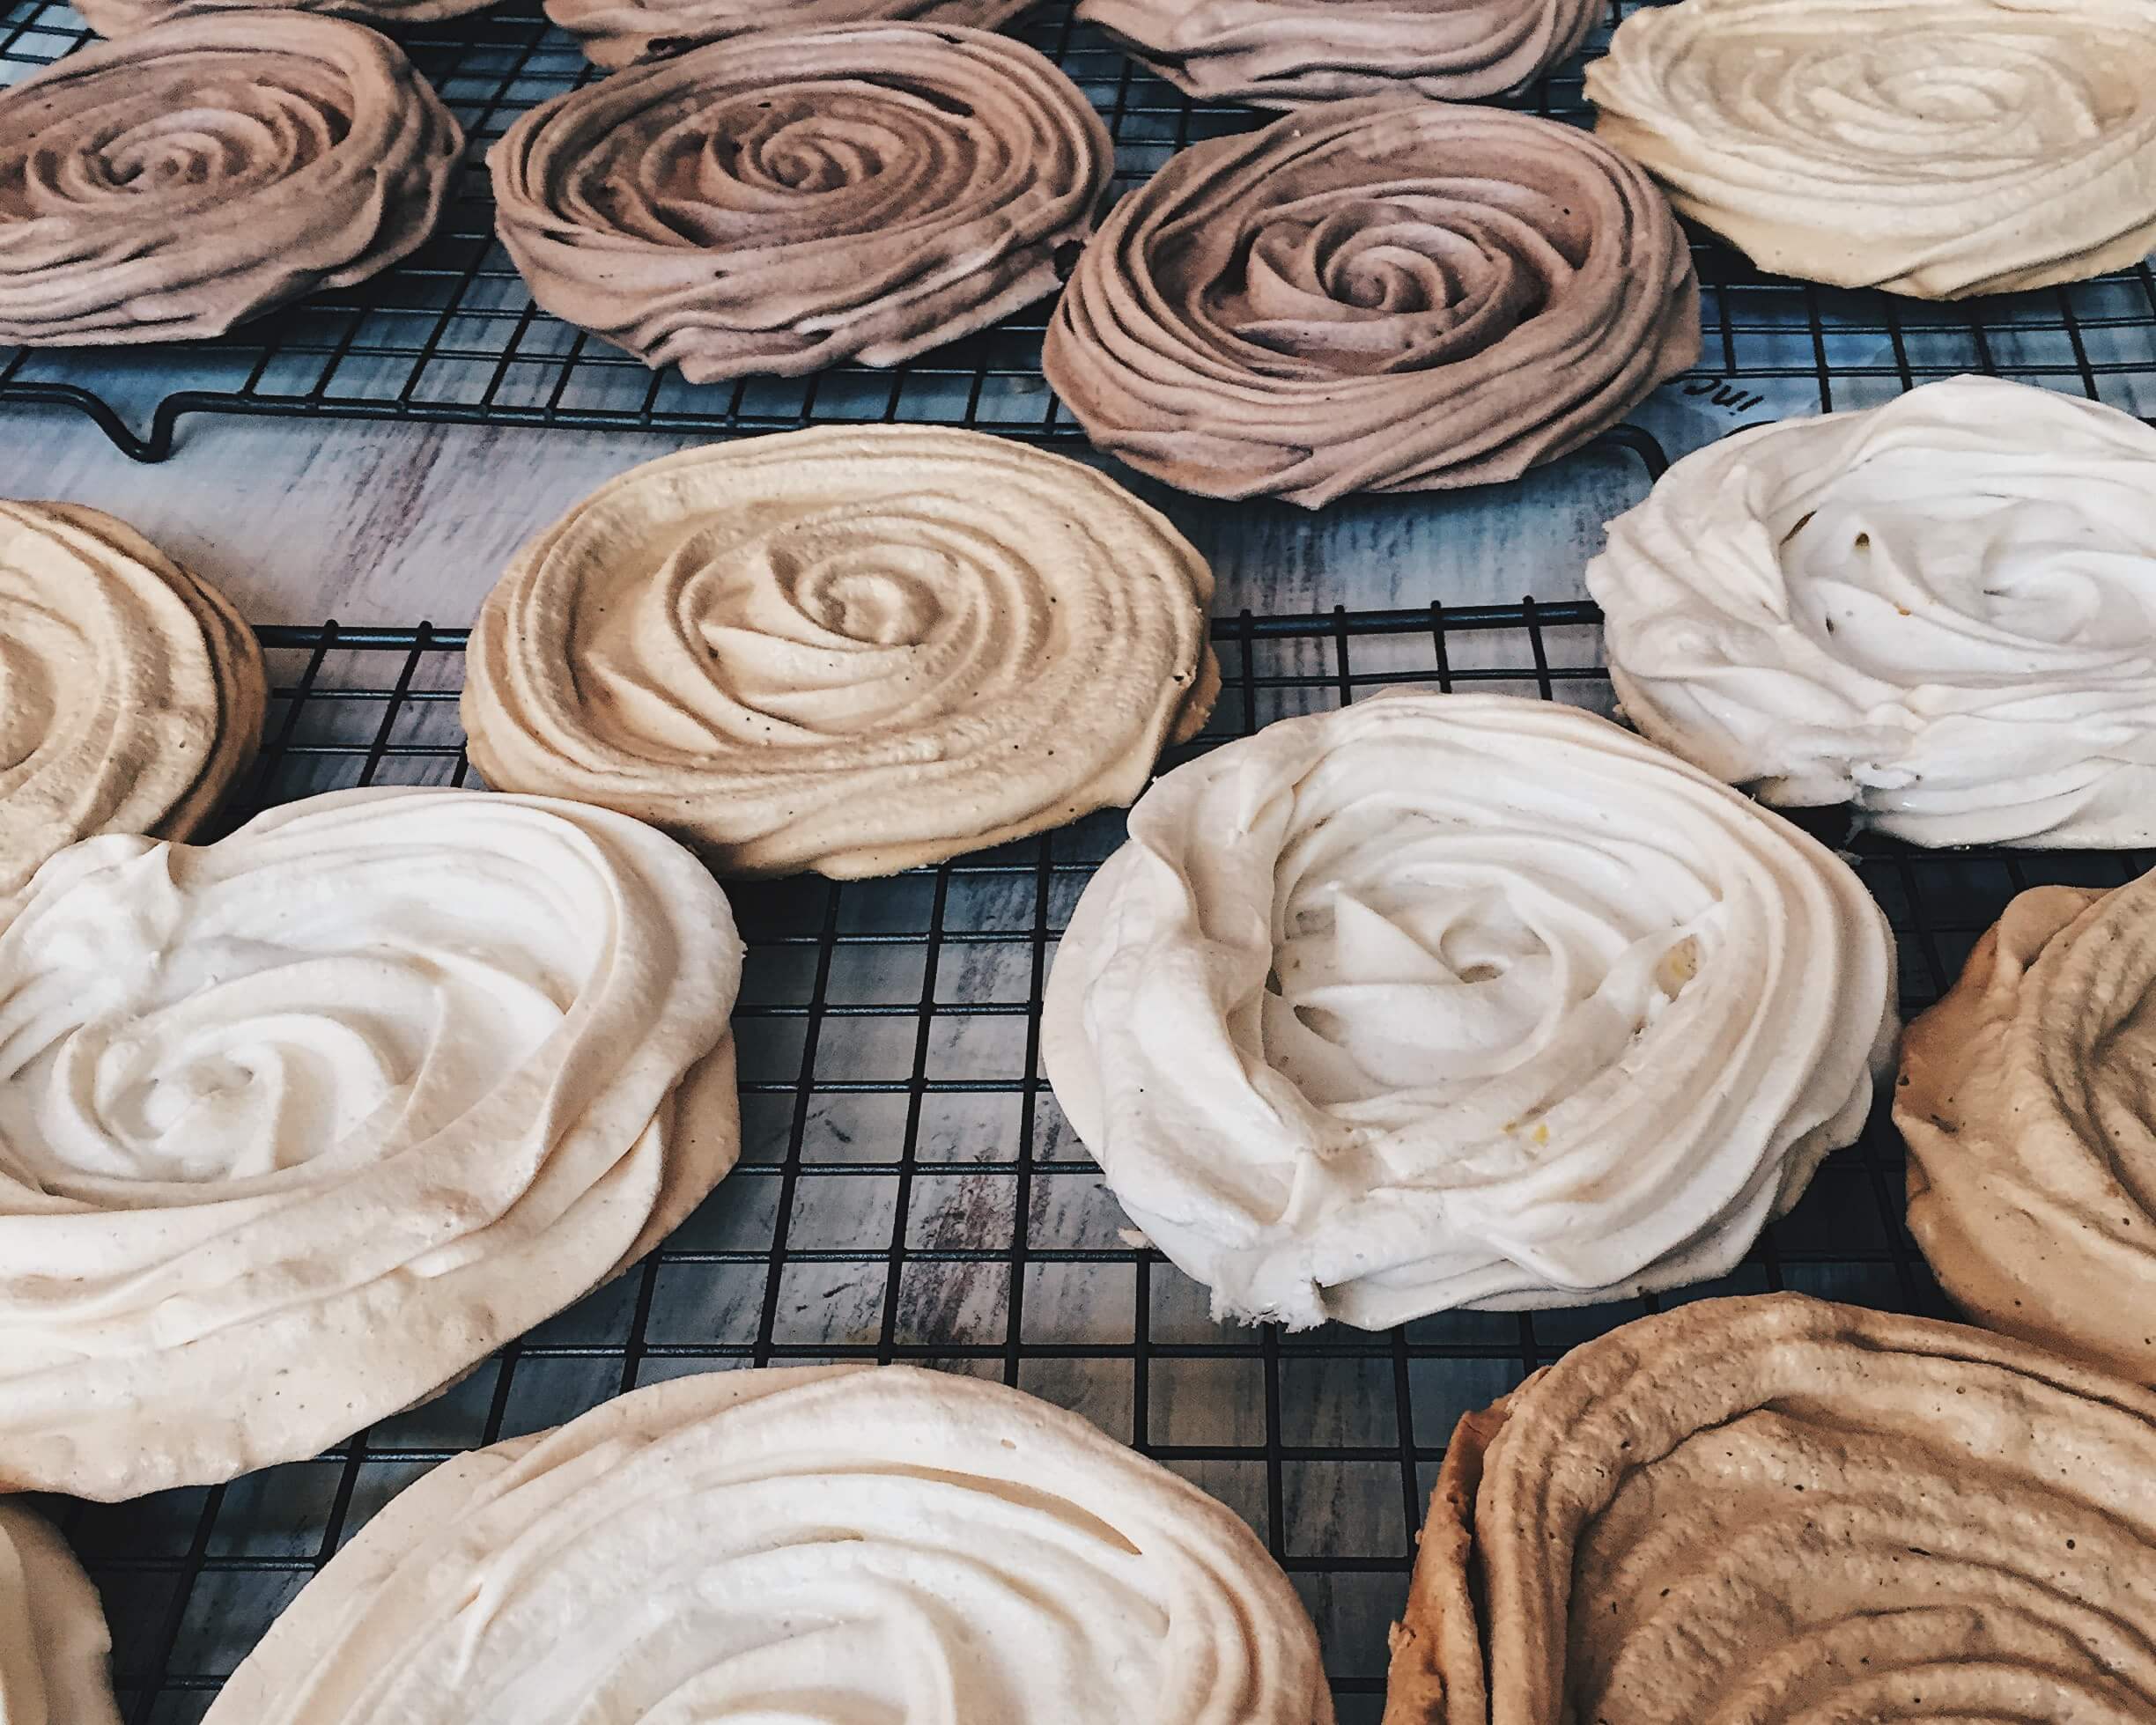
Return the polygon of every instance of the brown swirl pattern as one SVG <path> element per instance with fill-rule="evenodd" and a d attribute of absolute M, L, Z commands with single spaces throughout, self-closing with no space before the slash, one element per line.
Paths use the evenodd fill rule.
<path fill-rule="evenodd" d="M 496 4 L 496 0 L 79 0 L 75 8 L 99 34 L 115 40 L 173 18 L 201 16 L 244 5 L 335 16 L 388 29 L 429 23 L 476 12 Z"/>
<path fill-rule="evenodd" d="M 672 55 L 689 48 L 757 31 L 804 29 L 826 26 L 908 20 L 984 30 L 994 30 L 1026 9 L 1032 0 L 544 0 L 546 14 L 554 23 L 580 38 L 586 55 L 595 63 L 610 70 Z"/>
<path fill-rule="evenodd" d="M 848 359 L 885 366 L 972 331 L 1057 290 L 1059 256 L 1084 239 L 1112 167 L 1104 125 L 1075 86 L 1034 49 L 986 32 L 900 22 L 775 33 L 716 45 L 621 74 L 537 107 L 520 119 L 490 155 L 500 237 L 541 306 L 660 367 L 676 364 L 693 383 L 758 373 L 800 375 Z"/>
<path fill-rule="evenodd" d="M 246 11 L 174 19 L 78 52 L 0 96 L 0 342 L 33 345 L 106 344 L 213 336 L 265 310 L 319 289 L 348 285 L 374 274 L 418 247 L 434 227 L 463 139 L 454 119 L 395 46 L 361 26 L 296 12 Z"/>
<path fill-rule="evenodd" d="M 1286 117 L 1252 134 L 1193 145 L 1113 210 L 1081 261 L 1049 326 L 1044 364 L 1049 380 L 1097 446 L 1181 489 L 1228 498 L 1275 494 L 1313 507 L 1355 490 L 1414 491 L 1505 480 L 1581 445 L 1699 353 L 1698 290 L 1687 248 L 1672 213 L 1642 171 L 1576 129 L 1528 115 L 1393 96 L 1342 101 Z"/>
<path fill-rule="evenodd" d="M 46 859 L 81 838 L 109 831 L 185 839 L 205 820 L 255 753 L 268 699 L 264 667 L 255 638 L 229 602 L 115 519 L 78 505 L 0 503 L 0 897 L 18 891 Z"/>
<path fill-rule="evenodd" d="M 1628 1324 L 1581 1347 L 1456 1430 L 1433 1496 L 1404 1623 L 1396 1628 L 1385 1725 L 1557 1725 L 1566 1720 L 1607 1725 L 1829 1725 L 1827 1721 L 2041 1720 L 2131 1725 L 2156 1714 L 2156 1395 L 2034 1349 L 1963 1327 L 1780 1294 L 1709 1301 Z"/>
<path fill-rule="evenodd" d="M 1077 15 L 1105 30 L 1149 70 L 1198 99 L 1279 107 L 1403 90 L 1439 100 L 1472 100 L 1520 92 L 1545 71 L 1578 51 L 1604 8 L 1599 0 L 1219 0 L 1198 7 L 1176 0 L 1080 0 Z"/>

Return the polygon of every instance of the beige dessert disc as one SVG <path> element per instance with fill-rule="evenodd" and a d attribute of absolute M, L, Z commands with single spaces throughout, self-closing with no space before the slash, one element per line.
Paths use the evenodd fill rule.
<path fill-rule="evenodd" d="M 26 1509 L 0 1499 L 0 1720 L 20 1725 L 121 1725 L 107 1672 L 111 1642 L 99 1596 L 66 1544 L 50 1527 Z"/>
<path fill-rule="evenodd" d="M 541 306 L 660 367 L 676 364 L 692 383 L 757 373 L 799 375 L 848 360 L 884 367 L 976 330 L 1058 290 L 1060 264 L 1085 240 L 1113 166 L 1104 123 L 1080 90 L 1040 53 L 1002 36 L 945 25 L 872 23 L 764 33 L 639 67 L 543 104 L 521 116 L 489 155 L 500 238 Z"/>
<path fill-rule="evenodd" d="M 994 29 L 1023 11 L 1031 0 L 544 0 L 548 18 L 581 39 L 585 54 L 594 63 L 609 70 L 668 56 L 691 48 L 758 31 L 793 31 L 825 26 L 907 20 L 986 30 Z"/>
<path fill-rule="evenodd" d="M 1954 989 L 1909 1027 L 1894 1115 L 1909 1146 L 1909 1225 L 1943 1287 L 1975 1322 L 2148 1383 L 2156 1383 L 2156 874 L 2111 891 L 2044 886 L 2019 895 L 1977 945 Z"/>
<path fill-rule="evenodd" d="M 902 1366 L 735 1370 L 660 1382 L 604 1404 L 558 1429 L 459 1456 L 404 1491 L 309 1583 L 231 1679 L 204 1725 L 464 1725 L 479 1719 L 557 1725 L 601 1721 L 887 1721 L 899 1725 L 1331 1725 L 1333 1716 L 1315 1633 L 1295 1589 L 1248 1528 L 1222 1505 L 1069 1413 L 997 1383 Z"/>
<path fill-rule="evenodd" d="M 1700 350 L 1698 291 L 1687 243 L 1669 207 L 1642 171 L 1576 128 L 1529 115 L 1397 95 L 1335 102 L 1284 117 L 1255 133 L 1193 144 L 1115 206 L 1080 261 L 1050 322 L 1043 361 L 1047 379 L 1097 446 L 1183 490 L 1229 498 L 1278 495 L 1312 508 L 1355 490 L 1413 491 L 1507 480 L 1576 447 L 1622 417 L 1654 387 L 1689 367 Z"/>
<path fill-rule="evenodd" d="M 114 40 L 171 18 L 233 10 L 281 10 L 332 15 L 385 29 L 431 23 L 477 12 L 497 4 L 497 0 L 80 0 L 76 8 L 97 33 Z"/>
<path fill-rule="evenodd" d="M 263 662 L 254 636 L 228 601 L 114 519 L 80 505 L 0 502 L 0 899 L 19 889 L 46 859 L 79 839 L 108 831 L 185 839 L 203 822 L 255 755 L 268 698 Z"/>
<path fill-rule="evenodd" d="M 1470 100 L 1522 92 L 1544 72 L 1576 52 L 1606 8 L 1599 0 L 1222 0 L 1195 6 L 1184 0 L 1080 0 L 1077 16 L 1104 29 L 1151 70 L 1200 100 L 1234 100 L 1267 107 L 1289 107 L 1348 97 L 1408 91 L 1437 100 Z"/>
<path fill-rule="evenodd" d="M 1709 1301 L 1628 1324 L 1577 1349 L 1455 1430 L 1431 1501 L 1403 1624 L 1395 1628 L 1385 1725 L 1705 1725 L 1705 1721 L 2070 1721 L 2128 1725 L 2156 1716 L 2156 1396 L 2027 1346 L 1955 1325 L 1780 1294 Z"/>
<path fill-rule="evenodd" d="M 291 10 L 249 10 L 174 18 L 75 53 L 0 96 L 0 342 L 33 345 L 113 344 L 210 336 L 298 296 L 365 280 L 417 248 L 434 229 L 463 140 L 456 122 L 392 42 L 361 26 Z"/>
<path fill-rule="evenodd" d="M 648 827 L 599 809 L 474 792 L 388 788 L 336 792 L 271 809 L 218 844 L 196 848 L 117 835 L 86 840 L 51 860 L 0 922 L 0 1493 L 30 1488 L 115 1500 L 304 1457 L 443 1389 L 498 1345 L 571 1303 L 656 1244 L 728 1171 L 739 1149 L 730 1013 L 742 957 L 724 895 L 691 855 Z"/>
<path fill-rule="evenodd" d="M 1652 172 L 1681 212 L 1715 231 L 1768 271 L 1807 280 L 1945 300 L 2073 281 L 2138 264 L 2156 242 L 2156 0 L 1686 0 L 1634 10 L 1617 30 L 1607 55 L 1588 64 L 1584 92 L 1599 110 L 1597 134 Z"/>
<path fill-rule="evenodd" d="M 592 801 L 649 820 L 693 844 L 727 873 L 773 875 L 808 869 L 841 878 L 889 874 L 1056 827 L 1138 794 L 1163 745 L 1196 733 L 1219 687 L 1206 626 L 1211 571 L 1164 518 L 1080 463 L 978 433 L 899 426 L 822 429 L 713 445 L 645 464 L 605 486 L 526 547 L 484 605 L 472 643 L 462 710 L 473 759 L 491 785 Z"/>

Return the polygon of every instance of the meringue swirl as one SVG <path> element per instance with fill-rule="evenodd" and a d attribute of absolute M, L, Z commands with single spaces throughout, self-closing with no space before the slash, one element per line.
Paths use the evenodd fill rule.
<path fill-rule="evenodd" d="M 1244 1524 L 1222 1505 L 1068 1413 L 1001 1385 L 902 1366 L 736 1370 L 661 1382 L 620 1397 L 554 1431 L 461 1456 L 391 1502 L 298 1596 L 213 1704 L 204 1725 L 458 1725 L 484 1718 L 549 1725 L 597 1720 L 788 1721 L 788 1725 L 1332 1725 L 1316 1634 L 1292 1586 Z"/>
<path fill-rule="evenodd" d="M 1025 10 L 1031 0 L 543 0 L 550 21 L 579 37 L 587 59 L 613 70 L 677 54 L 686 48 L 766 30 L 791 32 L 826 26 L 907 20 L 993 31 Z"/>
<path fill-rule="evenodd" d="M 110 1640 L 99 1596 L 68 1547 L 47 1524 L 26 1509 L 0 1500 L 0 1718 L 11 1725 L 121 1725 L 107 1670 Z"/>
<path fill-rule="evenodd" d="M 723 894 L 687 851 L 641 825 L 598 809 L 472 792 L 403 789 L 335 792 L 272 809 L 218 844 L 196 849 L 117 835 L 86 840 L 47 864 L 0 931 L 0 1485 L 114 1500 L 308 1456 L 440 1390 L 502 1343 L 570 1303 L 655 1244 L 732 1167 L 738 1144 L 729 1014 L 742 958 Z"/>
<path fill-rule="evenodd" d="M 1174 1263 L 1212 1288 L 1215 1314 L 1380 1329 L 1456 1306 L 1509 1309 L 1594 1302 L 1703 1279 L 1729 1271 L 1767 1221 L 1792 1205 L 1827 1153 L 1856 1139 L 1894 1043 L 1894 953 L 1884 918 L 1845 863 L 1778 818 L 1594 715 L 1533 699 L 1407 692 L 1272 726 L 1164 776 L 1131 812 L 1128 840 L 1087 886 L 1058 949 L 1045 999 L 1041 1055 L 1057 1100 L 1133 1220 Z"/>
<path fill-rule="evenodd" d="M 2122 1382 L 1960 1326 L 1779 1294 L 1706 1301 L 1630 1323 L 1577 1348 L 1454 1433 L 1431 1502 L 1404 1625 L 1396 1629 L 1384 1725 L 1666 1724 L 1672 1721 L 1815 1725 L 1829 1721 L 2071 1720 L 2120 1725 L 2156 1716 L 2156 1398 Z"/>
<path fill-rule="evenodd" d="M 728 873 L 772 875 L 810 869 L 840 878 L 887 874 L 1052 828 L 1138 794 L 1164 743 L 1186 739 L 1204 722 L 1220 683 L 1206 630 L 1211 571 L 1164 518 L 1079 463 L 978 433 L 898 426 L 821 429 L 715 445 L 645 464 L 605 486 L 526 548 L 484 605 L 471 645 L 462 711 L 473 759 L 491 785 L 595 801 L 674 830 Z"/>
<path fill-rule="evenodd" d="M 1058 255 L 1083 241 L 1113 165 L 1106 129 L 1080 91 L 1040 53 L 1003 37 L 951 26 L 893 23 L 771 33 L 726 42 L 618 75 L 539 106 L 519 119 L 489 156 L 501 240 L 541 306 L 660 367 L 676 364 L 692 383 L 757 373 L 802 375 L 847 359 L 882 367 L 978 329 L 1058 289 Z"/>
<path fill-rule="evenodd" d="M 81 838 L 108 830 L 186 838 L 207 817 L 255 754 L 268 697 L 263 663 L 254 637 L 228 601 L 114 519 L 83 506 L 0 502 L 0 899 L 19 889 L 46 859 Z"/>
<path fill-rule="evenodd" d="M 1604 9 L 1600 0 L 1222 0 L 1200 7 L 1169 0 L 1080 0 L 1076 16 L 1105 30 L 1152 71 L 1197 99 L 1284 108 L 1343 98 L 1407 90 L 1437 100 L 1472 100 L 1521 92 L 1543 73 L 1578 51 Z"/>
<path fill-rule="evenodd" d="M 1599 109 L 1598 133 L 1656 175 L 1680 212 L 1713 230 L 1768 270 L 1807 280 L 1939 299 L 2041 287 L 2136 265 L 2156 243 L 2156 0 L 1687 0 L 1633 11 L 1586 74 L 1586 94 Z"/>
<path fill-rule="evenodd" d="M 2156 1117 L 2147 1080 L 2156 1058 L 2156 874 L 2109 892 L 2049 885 L 2019 895 L 1972 953 L 1956 987 L 1909 1028 L 1894 1114 L 1909 1147 L 1909 1226 L 1943 1287 L 1975 1322 L 2149 1384 L 2156 1378 Z"/>
<path fill-rule="evenodd" d="M 1699 295 L 1687 247 L 1669 208 L 1642 172 L 1576 129 L 1526 114 L 1377 96 L 1288 116 L 1252 134 L 1194 144 L 1115 207 L 1079 262 L 1048 328 L 1043 369 L 1095 445 L 1180 489 L 1229 498 L 1276 494 L 1312 508 L 1353 490 L 1411 491 L 1503 481 L 1578 446 L 1698 357 Z"/>
<path fill-rule="evenodd" d="M 362 281 L 416 249 L 434 228 L 463 139 L 454 118 L 395 46 L 363 26 L 296 11 L 251 10 L 174 18 L 74 53 L 0 95 L 0 342 L 28 345 L 112 344 L 212 336 L 291 299 Z"/>
<path fill-rule="evenodd" d="M 245 8 L 262 8 L 331 15 L 387 29 L 435 22 L 485 10 L 497 0 L 82 0 L 74 7 L 100 35 L 115 40 L 170 18 Z"/>
<path fill-rule="evenodd" d="M 1606 615 L 1606 655 L 1625 714 L 1646 736 L 1776 805 L 1852 804 L 1856 820 L 1916 844 L 2123 847 L 2156 842 L 2156 431 L 2114 409 L 2021 385 L 1968 376 L 1923 387 L 1883 407 L 1750 429 L 1679 461 L 1641 505 L 1610 524 L 1607 548 L 1588 565 L 1587 586 Z"/>

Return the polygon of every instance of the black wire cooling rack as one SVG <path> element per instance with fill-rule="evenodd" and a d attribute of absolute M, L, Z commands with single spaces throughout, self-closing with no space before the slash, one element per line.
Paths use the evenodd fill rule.
<path fill-rule="evenodd" d="M 738 1016 L 745 1146 L 742 1167 L 643 1264 L 505 1351 L 444 1397 L 379 1425 L 325 1457 L 114 1507 L 63 1505 L 63 1521 L 106 1595 L 128 1725 L 188 1725 L 300 1586 L 378 1507 L 424 1470 L 463 1449 L 560 1422 L 626 1389 L 680 1373 L 778 1361 L 903 1359 L 1002 1379 L 1079 1411 L 1237 1508 L 1294 1578 L 1320 1630 L 1346 1725 L 1373 1725 L 1381 1707 L 1386 1626 L 1400 1607 L 1421 1508 L 1452 1423 L 1570 1346 L 1665 1301 L 1529 1315 L 1445 1314 L 1384 1335 L 1333 1327 L 1300 1334 L 1213 1324 L 1201 1290 L 1133 1235 L 1037 1073 L 1038 1001 L 1058 933 L 1092 868 L 1121 838 L 1120 816 L 1100 815 L 1059 832 L 894 879 L 838 884 L 807 878 L 732 889 L 750 952 Z M 1592 606 L 1521 606 L 1223 619 L 1215 625 L 1226 681 L 1212 731 L 1185 752 L 1398 683 L 1499 689 L 1610 710 Z M 354 783 L 461 783 L 467 773 L 456 715 L 463 632 L 336 628 L 263 630 L 279 691 L 247 807 Z M 1901 1224 L 1902 1153 L 1882 1111 L 1732 1277 L 1681 1297 L 1784 1287 L 1886 1308 L 1943 1316 L 1941 1298 Z M 1856 860 L 1900 939 L 1904 1012 L 1930 1004 L 2013 892 L 2043 880 L 2113 885 L 2139 872 L 2144 858 L 1924 852 L 1866 840 Z"/>
<path fill-rule="evenodd" d="M 911 421 L 955 424 L 1051 442 L 1082 439 L 1038 370 L 1045 304 L 890 371 L 843 365 L 808 380 L 764 379 L 697 387 L 642 364 L 536 309 L 493 234 L 484 152 L 521 110 L 595 77 L 568 34 L 549 26 L 534 0 L 515 0 L 493 11 L 406 33 L 401 40 L 464 126 L 471 148 L 438 237 L 402 265 L 351 289 L 320 295 L 212 342 L 122 350 L 0 350 L 0 402 L 63 402 L 88 413 L 129 456 L 158 461 L 171 452 L 180 418 L 198 412 L 735 433 L 823 423 Z M 2156 414 L 2156 281 L 2146 266 L 2089 283 L 1944 306 L 1765 277 L 1728 248 L 1702 240 L 1695 248 L 1702 277 L 1706 345 L 1700 370 L 1665 388 L 1637 417 L 1677 454 L 1745 420 L 1872 404 L 1928 380 L 1975 370 L 2081 393 L 2139 414 Z M 1013 31 L 1061 64 L 1107 119 L 1117 144 L 1119 189 L 1147 177 L 1178 146 L 1262 122 L 1250 109 L 1192 102 L 1072 17 L 1068 0 L 1049 0 Z M 0 0 L 0 82 L 12 81 L 91 39 L 77 15 L 54 0 Z M 1575 122 L 1586 118 L 1576 62 L 1544 78 L 1517 105 Z M 1647 0 L 1611 0 L 1611 17 L 1582 56 L 1599 55 L 1617 18 Z"/>

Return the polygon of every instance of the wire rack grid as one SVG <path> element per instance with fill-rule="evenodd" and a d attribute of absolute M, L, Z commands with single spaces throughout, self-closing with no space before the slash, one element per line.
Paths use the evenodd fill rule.
<path fill-rule="evenodd" d="M 807 380 L 756 379 L 692 387 L 538 311 L 495 238 L 484 153 L 521 110 L 596 77 L 569 35 L 549 26 L 535 0 L 513 0 L 490 11 L 408 32 L 402 40 L 465 127 L 470 150 L 439 232 L 417 254 L 372 280 L 273 313 L 216 341 L 132 349 L 0 349 L 0 402 L 66 403 L 90 414 L 129 455 L 153 461 L 171 453 L 181 417 L 203 412 L 736 433 L 823 423 L 934 422 L 1058 443 L 1083 441 L 1038 369 L 1045 304 L 890 371 L 843 365 Z M 1942 306 L 1764 276 L 1727 247 L 1700 238 L 1695 249 L 1703 284 L 1705 349 L 1699 370 L 1660 390 L 1635 417 L 1677 455 L 1753 420 L 1874 403 L 1928 380 L 1976 370 L 2082 394 L 2142 415 L 2156 413 L 2156 280 L 2146 267 L 2073 285 Z M 1046 0 L 1013 30 L 1057 62 L 1104 114 L 1117 144 L 1119 191 L 1143 180 L 1185 144 L 1247 129 L 1267 117 L 1237 107 L 1192 102 L 1073 18 L 1070 0 Z M 56 0 L 0 0 L 0 83 L 11 82 L 92 40 L 79 18 Z M 1543 78 L 1516 105 L 1584 123 L 1581 64 L 1603 51 L 1613 24 L 1646 0 L 1610 0 L 1610 15 L 1576 61 Z"/>
<path fill-rule="evenodd" d="M 127 1725 L 189 1725 L 297 1589 L 399 1488 L 459 1449 L 559 1423 L 629 1388 L 679 1374 L 768 1362 L 901 1359 L 1001 1379 L 1076 1410 L 1237 1508 L 1291 1574 L 1320 1630 L 1345 1725 L 1373 1725 L 1381 1708 L 1386 1626 L 1399 1608 L 1423 1503 L 1452 1423 L 1574 1345 L 1665 1302 L 1640 1301 L 1563 1313 L 1439 1315 L 1384 1335 L 1333 1326 L 1300 1334 L 1214 1324 L 1202 1290 L 1133 1235 L 1037 1072 L 1039 999 L 1060 929 L 1092 869 L 1121 839 L 1121 816 L 1103 814 L 1062 831 L 897 878 L 839 884 L 809 877 L 732 889 L 750 954 L 738 1014 L 744 1158 L 709 1200 L 645 1263 L 504 1351 L 443 1397 L 382 1423 L 323 1457 L 115 1507 L 57 1506 L 107 1601 Z M 1227 682 L 1212 728 L 1185 756 L 1289 714 L 1325 710 L 1387 685 L 1492 689 L 1611 709 L 1591 605 L 1521 606 L 1222 619 L 1215 626 Z M 279 689 L 263 757 L 242 808 L 351 784 L 464 782 L 456 709 L 464 637 L 457 631 L 337 629 L 263 630 Z M 1672 1298 L 1783 1287 L 1932 1316 L 1946 1309 L 1901 1223 L 1902 1152 L 1882 1111 L 1731 1278 Z M 2115 885 L 2145 866 L 2140 857 L 1923 852 L 1865 840 L 1856 859 L 1899 938 L 1905 1012 L 1932 1001 L 2012 893 L 2044 880 Z"/>

